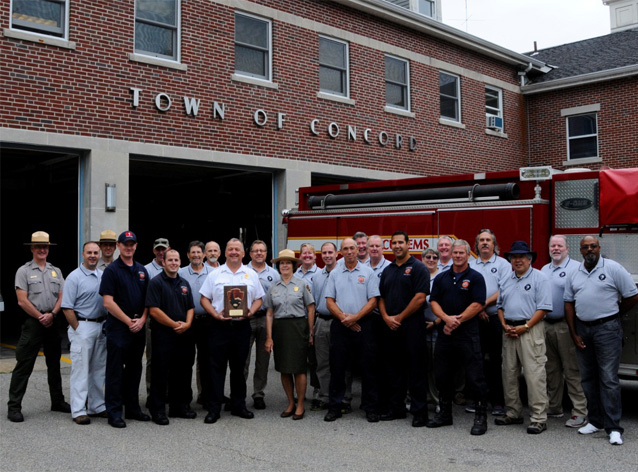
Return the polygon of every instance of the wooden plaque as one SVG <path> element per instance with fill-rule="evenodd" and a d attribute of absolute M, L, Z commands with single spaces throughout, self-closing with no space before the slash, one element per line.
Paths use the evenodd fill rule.
<path fill-rule="evenodd" d="M 248 287 L 245 285 L 231 285 L 227 286 L 224 286 L 224 317 L 237 318 L 246 317 L 248 313 Z"/>

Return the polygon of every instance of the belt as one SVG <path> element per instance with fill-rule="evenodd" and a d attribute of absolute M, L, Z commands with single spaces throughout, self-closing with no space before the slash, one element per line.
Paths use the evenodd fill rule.
<path fill-rule="evenodd" d="M 196 314 L 194 315 L 194 319 L 205 319 L 210 316 L 206 313 L 202 314 Z"/>
<path fill-rule="evenodd" d="M 265 310 L 258 310 L 253 316 L 253 318 L 260 318 L 266 315 L 267 311 Z"/>
<path fill-rule="evenodd" d="M 617 318 L 619 314 L 615 314 L 606 317 L 590 321 L 585 321 L 578 318 L 576 319 L 581 323 L 582 323 L 587 326 L 596 326 L 613 320 Z"/>
<path fill-rule="evenodd" d="M 317 313 L 317 316 L 322 319 L 325 320 L 332 320 L 333 318 L 333 316 L 331 315 L 326 315 Z"/>
<path fill-rule="evenodd" d="M 530 319 L 520 320 L 509 320 L 505 319 L 506 324 L 512 326 L 522 326 L 526 324 L 529 320 Z"/>
<path fill-rule="evenodd" d="M 96 318 L 93 319 L 87 318 L 82 317 L 76 314 L 75 316 L 78 321 L 83 321 L 94 322 L 98 323 L 104 321 L 106 318 L 106 316 L 103 316 Z"/>
<path fill-rule="evenodd" d="M 563 317 L 559 318 L 544 318 L 545 323 L 554 324 L 564 321 L 566 319 Z"/>

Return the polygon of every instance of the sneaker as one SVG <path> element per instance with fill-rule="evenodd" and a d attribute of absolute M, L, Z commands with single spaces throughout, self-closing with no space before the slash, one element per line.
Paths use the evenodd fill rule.
<path fill-rule="evenodd" d="M 596 427 L 592 424 L 591 423 L 587 423 L 587 424 L 579 429 L 578 432 L 580 434 L 586 435 L 595 433 L 601 431 L 601 429 Z"/>
<path fill-rule="evenodd" d="M 475 403 L 470 403 L 472 404 L 468 404 L 465 408 L 465 412 L 470 413 L 474 413 L 476 412 Z"/>
<path fill-rule="evenodd" d="M 547 414 L 548 417 L 553 418 L 562 418 L 564 415 L 563 411 L 548 411 Z"/>
<path fill-rule="evenodd" d="M 621 433 L 618 431 L 612 431 L 609 436 L 609 440 L 610 444 L 615 445 L 622 445 L 624 441 L 623 442 L 623 437 Z"/>
<path fill-rule="evenodd" d="M 579 428 L 586 425 L 587 423 L 587 418 L 583 416 L 577 415 L 573 415 L 570 419 L 566 421 L 565 426 L 568 427 L 575 428 Z"/>
<path fill-rule="evenodd" d="M 492 410 L 491 413 L 493 416 L 504 416 L 506 415 L 506 411 L 504 407 L 501 405 L 495 405 Z"/>
<path fill-rule="evenodd" d="M 530 434 L 539 434 L 547 430 L 547 426 L 546 423 L 534 422 L 527 427 L 527 433 Z"/>

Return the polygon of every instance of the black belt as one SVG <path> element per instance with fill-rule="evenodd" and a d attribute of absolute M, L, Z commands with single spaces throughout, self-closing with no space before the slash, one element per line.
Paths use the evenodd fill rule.
<path fill-rule="evenodd" d="M 104 321 L 106 318 L 106 316 L 102 316 L 94 319 L 85 318 L 80 316 L 76 314 L 76 319 L 79 321 L 83 321 L 94 322 L 98 323 Z"/>
<path fill-rule="evenodd" d="M 558 318 L 546 318 L 548 317 L 544 318 L 544 321 L 550 324 L 555 324 L 564 321 L 565 319 L 564 317 Z"/>
<path fill-rule="evenodd" d="M 194 319 L 205 319 L 209 317 L 210 316 L 206 313 L 202 314 L 196 314 L 194 315 Z"/>
<path fill-rule="evenodd" d="M 333 316 L 331 315 L 326 315 L 317 313 L 317 316 L 322 319 L 325 320 L 332 320 L 333 318 Z"/>
<path fill-rule="evenodd" d="M 508 325 L 513 326 L 521 326 L 525 325 L 528 321 L 531 321 L 529 319 L 521 320 L 509 320 L 505 319 L 505 323 Z"/>
<path fill-rule="evenodd" d="M 260 318 L 266 315 L 267 311 L 265 310 L 258 310 L 253 316 L 253 318 Z"/>
<path fill-rule="evenodd" d="M 619 314 L 615 314 L 606 317 L 590 321 L 585 321 L 578 318 L 576 319 L 581 323 L 582 323 L 587 326 L 596 326 L 613 320 L 617 318 Z"/>

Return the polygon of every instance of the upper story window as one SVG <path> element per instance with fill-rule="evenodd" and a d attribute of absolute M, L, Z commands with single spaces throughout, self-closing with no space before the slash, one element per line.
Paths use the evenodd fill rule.
<path fill-rule="evenodd" d="M 598 158 L 598 152 L 597 112 L 577 115 L 567 116 L 568 159 L 569 160 L 589 158 Z"/>
<path fill-rule="evenodd" d="M 485 103 L 486 123 L 486 127 L 490 129 L 502 132 L 503 128 L 503 107 L 502 90 L 491 86 L 485 86 Z"/>
<path fill-rule="evenodd" d="M 440 113 L 442 118 L 458 122 L 461 122 L 460 105 L 460 78 L 457 76 L 443 72 L 440 72 Z"/>
<path fill-rule="evenodd" d="M 408 61 L 389 56 L 385 56 L 385 71 L 386 93 L 386 102 L 387 106 L 394 107 L 406 110 L 410 110 L 409 93 L 409 65 Z"/>
<path fill-rule="evenodd" d="M 12 28 L 63 38 L 67 37 L 67 30 L 69 0 L 12 0 L 11 25 Z"/>
<path fill-rule="evenodd" d="M 323 92 L 348 97 L 349 95 L 349 87 L 348 44 L 344 42 L 324 37 L 319 37 L 319 71 L 320 91 Z"/>
<path fill-rule="evenodd" d="M 135 52 L 142 54 L 178 61 L 179 57 L 179 0 L 136 0 L 135 5 Z"/>
<path fill-rule="evenodd" d="M 437 0 L 384 0 L 391 3 L 406 9 L 414 11 L 418 13 L 432 18 L 436 18 L 436 8 Z"/>
<path fill-rule="evenodd" d="M 237 74 L 271 81 L 271 22 L 267 20 L 242 13 L 235 13 L 235 71 Z"/>

